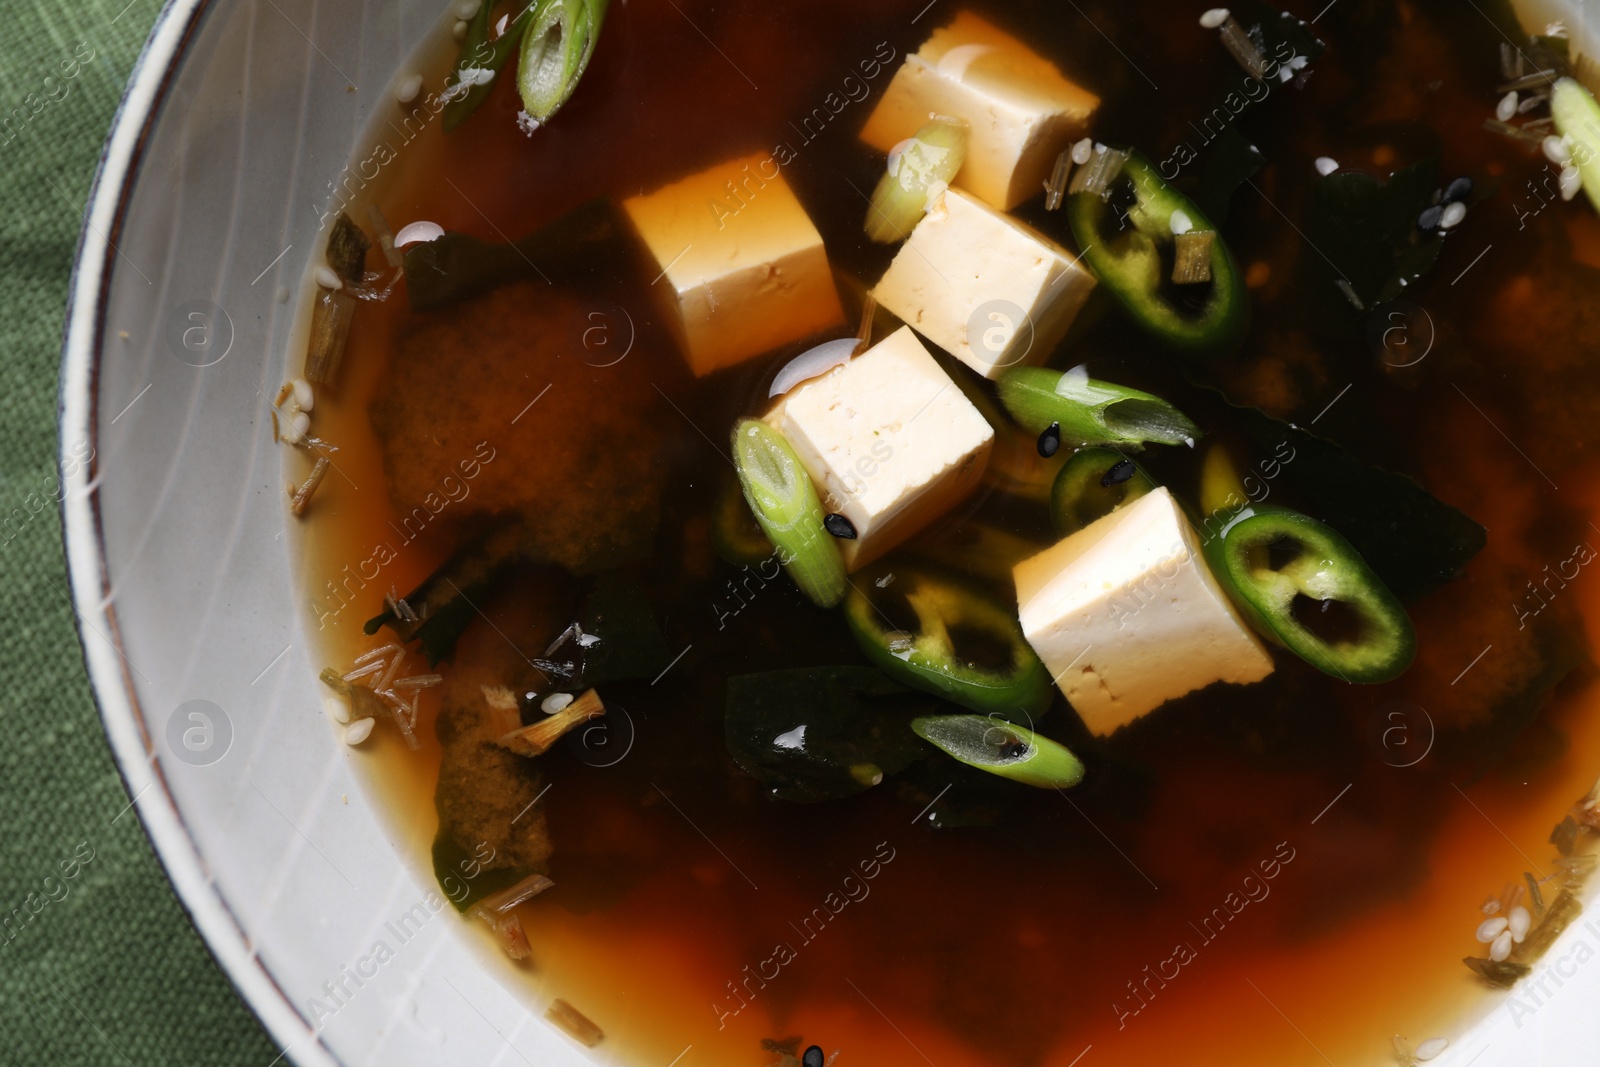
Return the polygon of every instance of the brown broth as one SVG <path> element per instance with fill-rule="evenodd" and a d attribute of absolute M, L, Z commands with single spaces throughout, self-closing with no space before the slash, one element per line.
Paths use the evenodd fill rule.
<path fill-rule="evenodd" d="M 771 802 L 727 760 L 720 726 L 726 675 L 800 664 L 858 661 L 787 584 L 768 586 L 722 631 L 713 604 L 734 572 L 708 554 L 703 516 L 727 464 L 708 445 L 777 366 L 770 358 L 695 384 L 660 345 L 614 370 L 655 377 L 689 419 L 651 427 L 632 448 L 669 440 L 680 457 L 660 542 L 664 564 L 640 572 L 681 663 L 659 685 L 624 690 L 635 744 L 614 767 L 588 768 L 558 750 L 546 757 L 556 887 L 522 912 L 535 951 L 531 967 L 513 968 L 469 922 L 490 966 L 523 988 L 530 1013 L 560 995 L 601 1025 L 621 1063 L 702 1065 L 770 1063 L 760 1039 L 800 1035 L 853 1063 L 966 1065 L 1182 1062 L 1234 1066 L 1383 1061 L 1391 1034 L 1455 1036 L 1485 1001 L 1465 967 L 1482 900 L 1550 856 L 1546 835 L 1596 774 L 1600 726 L 1586 672 L 1571 675 L 1536 719 L 1487 766 L 1466 691 L 1509 675 L 1492 650 L 1472 661 L 1514 619 L 1505 574 L 1536 576 L 1596 508 L 1596 473 L 1580 442 L 1538 433 L 1537 397 L 1500 384 L 1521 369 L 1493 339 L 1519 332 L 1540 309 L 1530 278 L 1539 259 L 1600 264 L 1600 227 L 1580 203 L 1524 233 L 1503 191 L 1478 207 L 1417 294 L 1440 329 L 1432 365 L 1385 385 L 1362 339 L 1327 341 L 1297 330 L 1296 273 L 1314 253 L 1284 220 L 1306 207 L 1304 178 L 1318 154 L 1381 171 L 1384 149 L 1416 139 L 1403 122 L 1429 122 L 1444 147 L 1445 174 L 1497 175 L 1513 191 L 1541 164 L 1480 130 L 1497 76 L 1494 31 L 1440 3 L 1397 6 L 1381 48 L 1329 16 L 1330 49 L 1271 126 L 1270 166 L 1235 198 L 1230 236 L 1242 265 L 1268 264 L 1271 278 L 1254 292 L 1257 331 L 1230 380 L 1236 394 L 1307 421 L 1339 393 L 1341 409 L 1319 428 L 1418 476 L 1489 528 L 1490 546 L 1465 577 L 1414 609 L 1424 652 L 1411 682 L 1347 691 L 1286 659 L 1262 687 L 1188 697 L 1088 753 L 1089 778 L 1077 792 L 1021 797 L 1000 828 L 934 828 L 889 784 L 852 799 L 808 807 Z M 423 218 L 491 240 L 527 233 L 597 193 L 621 198 L 758 146 L 796 145 L 787 175 L 828 240 L 835 264 L 871 277 L 875 260 L 857 232 L 873 162 L 853 138 L 894 64 L 811 145 L 788 124 L 808 112 L 884 39 L 903 55 L 956 6 L 904 2 L 735 5 L 615 3 L 593 68 L 567 111 L 530 141 L 514 129 L 514 95 L 502 84 L 478 118 L 446 137 L 433 122 L 362 192 L 397 225 Z M 327 662 L 346 663 L 375 642 L 359 631 L 389 588 L 408 591 L 452 550 L 445 523 L 401 544 L 367 410 L 408 314 L 402 295 L 360 309 L 337 394 L 318 399 L 315 431 L 342 449 L 304 527 L 304 577 L 315 601 L 382 543 L 398 552 L 320 632 Z M 1188 107 L 1239 75 L 1184 4 L 1100 7 L 1089 14 L 1126 55 L 1108 48 L 1086 19 L 1045 3 L 971 4 L 1028 34 L 1105 100 L 1095 129 L 1160 155 L 1182 138 Z M 374 790 L 421 877 L 429 878 L 438 754 L 426 701 L 417 754 L 383 730 L 361 753 Z M 1371 734 L 1382 709 L 1403 698 L 1425 706 L 1440 729 L 1437 751 L 1415 766 L 1397 769 Z M 1600 587 L 1585 575 L 1562 597 L 1576 627 L 1600 614 Z M 1113 324 L 1084 341 L 1087 358 L 1117 362 L 1123 337 Z M 838 906 L 847 875 L 893 851 L 859 899 Z M 1268 895 L 1206 925 L 1253 874 Z M 794 953 L 775 978 L 748 980 L 781 943 Z M 495 398 L 509 420 L 540 388 L 532 372 L 527 395 Z M 993 498 L 948 520 L 1001 514 Z M 1486 243 L 1508 251 L 1489 255 L 1451 286 Z M 512 631 L 532 649 L 555 635 Z M 481 624 L 468 640 L 499 640 Z"/>

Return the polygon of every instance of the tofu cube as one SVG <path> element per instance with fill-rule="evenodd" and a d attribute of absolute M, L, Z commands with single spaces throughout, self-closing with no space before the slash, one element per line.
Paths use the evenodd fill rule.
<path fill-rule="evenodd" d="M 916 133 L 934 113 L 965 118 L 971 127 L 965 164 L 954 182 L 997 208 L 1007 211 L 1041 192 L 1060 152 L 1086 133 L 1099 97 L 1068 80 L 1057 68 L 1018 40 L 977 15 L 964 11 L 949 25 L 934 32 L 915 54 L 907 56 L 860 135 L 870 145 L 885 152 Z"/>
<path fill-rule="evenodd" d="M 1087 727 L 1096 735 L 1107 735 L 1171 700 L 1217 681 L 1246 684 L 1264 679 L 1274 668 L 1268 650 L 1244 622 L 1204 562 L 1195 532 L 1167 488 L 1160 488 L 1120 508 L 1014 568 L 1023 632 Z"/>
<path fill-rule="evenodd" d="M 993 380 L 1010 367 L 1042 362 L 1063 338 L 1096 284 L 1094 276 L 1069 252 L 1032 229 L 958 190 L 948 189 L 937 195 L 874 289 L 876 301 L 978 374 Z"/>
<path fill-rule="evenodd" d="M 769 155 L 757 154 L 719 165 L 622 204 L 659 275 L 652 286 L 669 326 L 696 376 L 703 376 L 791 342 L 807 338 L 842 322 L 843 314 L 820 234 L 783 178 L 778 163 Z"/>
<path fill-rule="evenodd" d="M 863 567 L 908 538 L 975 489 L 985 471 L 994 437 L 992 428 L 909 329 L 903 327 L 866 352 L 787 393 L 767 416 L 767 422 L 786 437 L 813 481 L 827 511 L 848 517 L 858 537 L 839 541 L 849 571 Z"/>

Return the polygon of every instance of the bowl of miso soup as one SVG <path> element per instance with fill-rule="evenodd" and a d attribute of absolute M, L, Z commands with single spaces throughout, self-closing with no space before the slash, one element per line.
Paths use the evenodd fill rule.
<path fill-rule="evenodd" d="M 1227 6 L 971 0 L 389 0 L 360 7 L 187 1 L 167 5 L 133 77 L 87 213 L 62 374 L 66 542 L 86 659 L 130 796 L 195 924 L 289 1062 L 312 1064 L 608 1063 L 622 1067 L 1587 1064 L 1597 1057 L 1600 717 L 1593 632 L 1600 623 L 1600 69 L 1583 5 L 1364 0 Z"/>

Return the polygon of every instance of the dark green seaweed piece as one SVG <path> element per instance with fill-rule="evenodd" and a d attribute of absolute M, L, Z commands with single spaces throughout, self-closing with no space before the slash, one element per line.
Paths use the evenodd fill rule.
<path fill-rule="evenodd" d="M 490 0 L 482 0 L 477 13 L 468 23 L 468 29 L 461 42 L 461 52 L 453 72 L 452 85 L 459 81 L 463 70 L 472 68 L 496 71 L 496 77 L 491 81 L 471 85 L 463 95 L 451 99 L 442 110 L 443 129 L 448 132 L 458 127 L 486 100 L 500 79 L 500 73 L 517 50 L 534 5 L 523 6 L 500 37 L 490 40 L 489 31 L 497 4 Z"/>
<path fill-rule="evenodd" d="M 468 852 L 446 833 L 441 831 L 436 835 L 431 852 L 435 876 L 445 896 L 457 910 L 464 913 L 474 904 L 485 897 L 516 884 L 523 877 L 522 873 L 510 868 L 487 868 L 483 866 L 484 858 Z"/>
<path fill-rule="evenodd" d="M 1432 267 L 1444 245 L 1443 233 L 1423 234 L 1417 227 L 1418 216 L 1430 205 L 1439 185 L 1439 158 L 1435 155 L 1392 173 L 1386 182 L 1359 170 L 1341 170 L 1317 179 L 1310 240 L 1324 255 L 1317 261 L 1334 272 L 1335 280 L 1349 284 L 1344 296 L 1352 311 L 1363 312 L 1401 295 Z"/>
<path fill-rule="evenodd" d="M 911 719 L 949 707 L 937 700 L 904 687 L 874 669 L 852 665 L 793 669 L 735 676 L 728 679 L 725 739 L 733 761 L 782 800 L 813 802 L 852 796 L 936 752 L 911 730 Z"/>
<path fill-rule="evenodd" d="M 643 590 L 624 574 L 613 572 L 598 576 L 593 589 L 585 601 L 580 622 L 585 634 L 600 637 L 599 641 L 583 651 L 582 686 L 601 686 L 611 682 L 634 680 L 653 680 L 670 664 L 672 655 Z"/>
<path fill-rule="evenodd" d="M 1568 815 L 1554 828 L 1548 842 L 1556 847 L 1560 855 L 1564 857 L 1571 856 L 1575 849 L 1579 826 L 1572 816 Z"/>
<path fill-rule="evenodd" d="M 583 204 L 542 229 L 509 244 L 487 242 L 462 233 L 448 232 L 435 240 L 410 247 L 405 254 L 404 268 L 409 302 L 413 311 L 428 311 L 508 283 L 532 277 L 549 280 L 626 256 L 624 229 L 610 200 L 598 197 Z"/>
<path fill-rule="evenodd" d="M 1531 969 L 1528 965 L 1509 961 L 1495 961 L 1478 957 L 1467 957 L 1462 960 L 1465 964 L 1487 983 L 1498 988 L 1509 989 L 1520 979 L 1530 973 Z"/>
<path fill-rule="evenodd" d="M 1278 485 L 1287 488 L 1306 510 L 1342 534 L 1395 595 L 1407 603 L 1459 576 L 1487 541 L 1485 529 L 1459 510 L 1438 500 L 1410 477 L 1369 464 L 1339 444 L 1250 408 L 1233 408 L 1227 415 L 1257 453 L 1277 459 Z"/>
<path fill-rule="evenodd" d="M 359 287 L 365 280 L 365 257 L 371 243 L 365 232 L 341 210 L 330 232 L 327 242 L 325 257 L 330 268 L 348 285 Z"/>
<path fill-rule="evenodd" d="M 1253 177 L 1265 163 L 1265 155 L 1246 138 L 1236 125 L 1229 125 L 1206 149 L 1204 155 L 1205 164 L 1199 182 L 1190 195 L 1217 227 L 1225 225 L 1231 200 L 1238 188 Z"/>
<path fill-rule="evenodd" d="M 366 622 L 363 632 L 372 634 L 387 625 L 402 643 L 419 640 L 431 666 L 451 656 L 458 639 L 478 614 L 478 602 L 492 593 L 496 578 L 523 556 L 523 534 L 518 524 L 508 522 L 466 543 L 416 588 L 403 598 L 416 620 L 401 620 L 393 606 Z"/>

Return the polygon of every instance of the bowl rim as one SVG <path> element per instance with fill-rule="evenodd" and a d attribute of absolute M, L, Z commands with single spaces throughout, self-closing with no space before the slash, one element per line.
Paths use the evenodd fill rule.
<path fill-rule="evenodd" d="M 92 695 L 130 802 L 116 818 L 134 811 L 187 919 L 236 992 L 281 1050 L 274 1064 L 289 1056 L 302 1065 L 337 1067 L 338 1061 L 254 949 L 242 923 L 213 880 L 163 775 L 126 662 L 107 568 L 98 492 L 99 463 L 68 462 L 68 442 L 85 440 L 98 445 L 97 387 L 117 236 L 122 230 L 146 148 L 202 25 L 221 0 L 166 0 L 138 56 L 110 126 L 90 188 L 68 288 L 58 384 L 58 461 L 64 487 L 59 508 L 70 601 Z"/>

